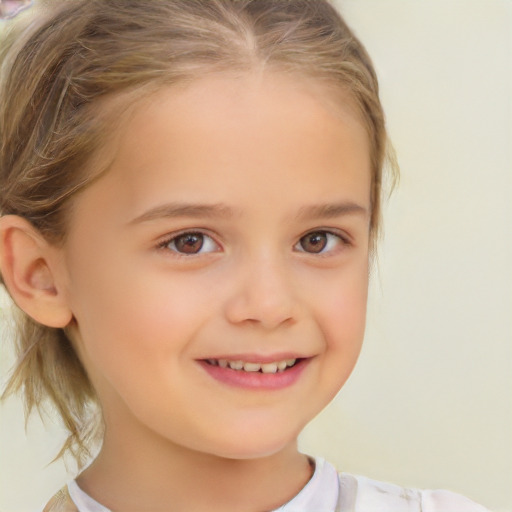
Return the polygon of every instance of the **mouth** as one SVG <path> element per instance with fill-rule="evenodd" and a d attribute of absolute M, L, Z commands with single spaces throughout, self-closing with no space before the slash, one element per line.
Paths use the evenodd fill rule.
<path fill-rule="evenodd" d="M 210 358 L 197 361 L 210 377 L 223 384 L 239 388 L 258 390 L 277 390 L 289 387 L 297 382 L 313 358 L 309 357 L 303 358 L 294 358 L 278 357 L 274 360 L 264 358 L 260 360 L 256 356 L 247 358 L 233 359 L 222 358 L 216 359 Z"/>
<path fill-rule="evenodd" d="M 217 366 L 221 368 L 228 368 L 236 371 L 254 373 L 259 372 L 265 374 L 272 374 L 284 372 L 293 367 L 301 361 L 301 359 L 293 358 L 270 362 L 252 362 L 240 360 L 214 359 L 208 359 L 204 361 L 211 366 Z"/>

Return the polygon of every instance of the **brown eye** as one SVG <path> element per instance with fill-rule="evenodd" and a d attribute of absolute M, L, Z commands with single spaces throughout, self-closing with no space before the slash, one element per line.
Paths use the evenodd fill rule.
<path fill-rule="evenodd" d="M 300 239 L 294 247 L 294 250 L 311 254 L 324 254 L 334 252 L 343 248 L 343 246 L 349 246 L 350 242 L 341 235 L 329 231 L 325 231 L 313 231 L 300 238 Z"/>
<path fill-rule="evenodd" d="M 204 241 L 204 236 L 200 233 L 185 233 L 175 238 L 171 243 L 173 244 L 177 252 L 188 254 L 196 254 L 202 249 Z"/>
<path fill-rule="evenodd" d="M 185 255 L 193 255 L 205 253 L 217 252 L 219 248 L 218 244 L 208 235 L 198 232 L 187 232 L 176 236 L 160 245 L 165 248 L 177 253 Z"/>
<path fill-rule="evenodd" d="M 328 237 L 326 232 L 313 232 L 306 235 L 300 239 L 299 243 L 302 250 L 309 253 L 319 253 L 323 251 L 327 246 L 328 242 Z"/>
<path fill-rule="evenodd" d="M 183 232 L 168 239 L 159 244 L 159 248 L 166 250 L 181 256 L 193 256 L 208 253 L 218 252 L 222 250 L 218 243 L 210 236 L 200 232 L 191 231 L 187 232 Z"/>

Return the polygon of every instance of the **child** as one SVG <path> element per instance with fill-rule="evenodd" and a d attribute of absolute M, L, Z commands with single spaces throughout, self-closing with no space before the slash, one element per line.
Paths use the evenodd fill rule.
<path fill-rule="evenodd" d="M 482 507 L 448 491 L 417 491 L 337 472 L 329 463 L 297 452 L 299 431 L 339 392 L 355 365 L 363 339 L 369 267 L 380 225 L 380 195 L 387 140 L 375 73 L 363 47 L 328 3 L 321 0 L 72 0 L 51 3 L 26 29 L 13 31 L 1 47 L 0 106 L 0 265 L 3 281 L 22 312 L 18 328 L 19 361 L 6 393 L 23 390 L 29 410 L 45 397 L 57 408 L 71 434 L 65 446 L 81 463 L 87 459 L 92 435 L 101 431 L 102 447 L 97 458 L 43 508 L 47 511 L 312 511 L 483 511 Z M 101 412 L 101 422 L 90 408 L 93 403 Z"/>

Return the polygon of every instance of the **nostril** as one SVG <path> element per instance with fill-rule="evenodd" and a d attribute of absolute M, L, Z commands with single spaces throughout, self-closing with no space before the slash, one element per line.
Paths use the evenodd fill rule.
<path fill-rule="evenodd" d="M 226 307 L 226 316 L 230 323 L 239 324 L 244 324 L 256 327 L 263 327 L 269 329 L 281 326 L 292 325 L 296 320 L 293 306 L 291 301 L 283 301 L 279 303 L 276 301 L 259 301 L 255 299 L 249 300 L 243 297 L 237 297 L 230 301 Z"/>
<path fill-rule="evenodd" d="M 296 319 L 297 307 L 295 293 L 295 288 L 290 280 L 289 269 L 275 261 L 270 261 L 267 254 L 264 261 L 252 262 L 241 270 L 239 275 L 231 281 L 233 285 L 225 303 L 225 315 L 229 322 L 235 324 L 243 324 L 268 329 L 293 324 Z"/>

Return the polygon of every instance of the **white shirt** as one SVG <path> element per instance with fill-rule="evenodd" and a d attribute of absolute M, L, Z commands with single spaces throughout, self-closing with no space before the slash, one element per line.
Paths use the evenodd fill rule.
<path fill-rule="evenodd" d="M 320 458 L 316 458 L 314 474 L 304 488 L 290 501 L 272 512 L 489 512 L 485 508 L 460 495 L 449 491 L 439 490 L 426 490 L 408 489 L 392 484 L 377 481 L 361 476 L 356 476 L 345 473 L 339 474 L 331 464 Z M 80 512 L 112 512 L 97 502 L 78 487 L 75 481 L 68 483 L 68 490 L 71 498 Z"/>
<path fill-rule="evenodd" d="M 323 459 L 315 458 L 315 470 L 311 478 L 306 485 L 291 501 L 272 512 L 301 512 L 308 511 L 329 512 L 334 511 L 338 500 L 339 492 L 339 477 L 335 468 Z"/>

